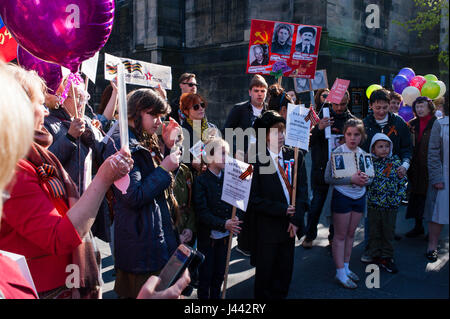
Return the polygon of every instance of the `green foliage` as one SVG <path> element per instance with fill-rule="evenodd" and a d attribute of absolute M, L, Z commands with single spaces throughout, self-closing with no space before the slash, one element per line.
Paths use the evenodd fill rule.
<path fill-rule="evenodd" d="M 448 0 L 414 0 L 415 6 L 419 9 L 416 17 L 406 22 L 394 21 L 392 22 L 405 28 L 410 32 L 416 32 L 420 38 L 422 37 L 425 31 L 433 30 L 436 26 L 440 27 L 441 18 L 446 18 L 447 22 L 449 21 L 449 5 Z M 449 66 L 448 41 L 448 37 L 446 37 L 443 44 L 442 49 L 439 53 L 439 61 L 445 63 L 448 68 Z M 439 49 L 439 44 L 430 45 L 430 50 L 435 50 Z M 445 17 L 441 17 L 442 11 L 444 11 L 446 15 Z"/>

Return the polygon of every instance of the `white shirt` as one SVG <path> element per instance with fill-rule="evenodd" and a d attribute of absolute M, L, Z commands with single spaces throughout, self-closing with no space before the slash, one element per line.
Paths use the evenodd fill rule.
<path fill-rule="evenodd" d="M 278 154 L 274 153 L 268 149 L 269 153 L 271 157 L 274 162 L 277 173 L 280 181 L 283 188 L 284 193 L 287 200 L 288 205 L 290 205 L 290 201 L 289 192 L 282 176 L 279 170 L 279 168 L 277 164 L 276 164 L 278 160 L 278 163 L 280 163 L 281 167 L 284 167 L 283 156 L 281 149 L 280 152 Z"/>
<path fill-rule="evenodd" d="M 256 108 L 255 106 L 251 105 L 253 110 L 253 114 L 257 117 L 259 117 L 261 114 L 263 109 L 262 107 L 260 108 Z"/>
<path fill-rule="evenodd" d="M 211 230 L 210 238 L 215 239 L 221 239 L 225 237 L 229 236 L 229 232 L 227 229 L 225 232 L 221 232 L 216 230 Z M 222 175 L 222 171 L 220 171 L 218 175 L 213 172 L 208 168 L 208 169 L 212 174 L 216 176 L 220 179 Z"/>
<path fill-rule="evenodd" d="M 302 48 L 302 53 L 305 52 L 305 47 L 307 49 L 306 52 L 307 53 L 309 53 L 310 47 L 310 45 L 303 45 Z"/>
<path fill-rule="evenodd" d="M 354 199 L 358 199 L 365 195 L 366 191 L 366 187 L 364 185 L 363 187 L 356 185 L 334 185 L 334 188 L 342 194 L 350 198 Z M 348 148 L 346 144 L 343 144 L 334 150 L 333 152 L 354 152 Z M 358 146 L 355 152 L 359 156 L 361 154 L 367 154 L 360 148 Z"/>
<path fill-rule="evenodd" d="M 386 114 L 385 118 L 381 120 L 376 120 L 376 121 L 380 126 L 381 128 L 385 128 L 383 127 L 386 126 L 388 122 L 388 117 L 389 113 L 387 114 Z"/>

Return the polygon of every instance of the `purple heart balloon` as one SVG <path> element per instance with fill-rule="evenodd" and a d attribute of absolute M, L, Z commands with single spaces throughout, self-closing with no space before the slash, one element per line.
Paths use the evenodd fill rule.
<path fill-rule="evenodd" d="M 403 118 L 404 121 L 407 122 L 408 122 L 415 117 L 411 106 L 406 105 L 399 108 L 398 115 Z"/>
<path fill-rule="evenodd" d="M 46 62 L 35 57 L 22 48 L 23 47 L 18 46 L 17 53 L 17 57 L 19 65 L 28 70 L 33 70 L 37 72 L 40 77 L 44 79 L 49 90 L 49 93 L 55 94 L 62 80 L 61 66 L 56 64 Z"/>
<path fill-rule="evenodd" d="M 0 5 L 0 14 L 8 30 L 22 47 L 36 57 L 45 61 L 61 65 L 76 73 L 83 61 L 91 57 L 105 45 L 112 30 L 114 17 L 114 0 L 1 0 Z"/>
<path fill-rule="evenodd" d="M 402 75 L 408 79 L 409 82 L 410 80 L 416 76 L 414 71 L 410 68 L 404 67 L 406 68 L 402 68 L 399 72 L 398 75 Z"/>

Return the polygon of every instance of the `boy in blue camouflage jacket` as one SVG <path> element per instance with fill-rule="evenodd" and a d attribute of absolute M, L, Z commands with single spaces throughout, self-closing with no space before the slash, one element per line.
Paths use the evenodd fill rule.
<path fill-rule="evenodd" d="M 368 212 L 369 230 L 368 253 L 377 264 L 382 268 L 391 273 L 396 273 L 398 270 L 393 260 L 394 254 L 393 241 L 397 211 L 401 204 L 402 200 L 406 198 L 406 191 L 407 177 L 400 179 L 397 173 L 397 168 L 402 165 L 401 159 L 396 155 L 392 155 L 393 144 L 388 136 L 382 133 L 378 133 L 373 136 L 370 146 L 370 150 L 373 156 L 373 163 L 375 175 L 372 183 L 368 188 Z"/>

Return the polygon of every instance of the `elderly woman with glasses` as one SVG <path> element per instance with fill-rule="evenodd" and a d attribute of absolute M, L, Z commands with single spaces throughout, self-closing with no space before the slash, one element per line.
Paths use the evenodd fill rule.
<path fill-rule="evenodd" d="M 424 234 L 423 222 L 422 222 L 428 185 L 428 176 L 427 159 L 429 142 L 433 125 L 436 120 L 434 103 L 428 97 L 418 97 L 412 105 L 413 111 L 416 117 L 409 122 L 409 124 L 413 137 L 414 148 L 410 167 L 408 171 L 408 176 L 410 191 L 410 196 L 407 211 L 406 218 L 415 218 L 415 227 L 405 235 L 408 237 L 415 237 Z"/>

